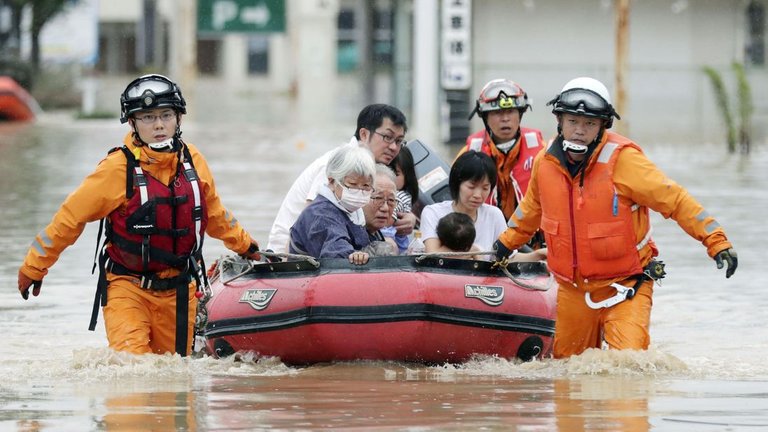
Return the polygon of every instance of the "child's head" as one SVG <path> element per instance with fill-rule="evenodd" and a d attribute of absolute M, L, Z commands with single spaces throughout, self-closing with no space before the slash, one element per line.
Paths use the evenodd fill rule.
<path fill-rule="evenodd" d="M 475 240 L 476 232 L 474 224 L 471 218 L 464 213 L 452 212 L 441 218 L 437 224 L 436 231 L 438 238 L 442 245 L 453 251 L 460 252 L 465 252 L 470 250 Z"/>
<path fill-rule="evenodd" d="M 390 162 L 389 166 L 395 173 L 397 177 L 396 186 L 398 190 L 404 190 L 410 194 L 413 202 L 415 202 L 418 198 L 418 180 L 416 176 L 413 158 L 411 152 L 407 147 L 403 147 L 395 158 Z"/>

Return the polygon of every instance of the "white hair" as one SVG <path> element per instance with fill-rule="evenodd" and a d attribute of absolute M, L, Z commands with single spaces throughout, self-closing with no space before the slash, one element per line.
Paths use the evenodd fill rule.
<path fill-rule="evenodd" d="M 373 155 L 370 150 L 362 147 L 345 145 L 336 150 L 330 157 L 326 169 L 326 176 L 338 182 L 342 183 L 345 177 L 352 175 L 358 175 L 373 179 L 376 172 L 376 166 Z"/>
<path fill-rule="evenodd" d="M 386 165 L 379 163 L 377 163 L 375 169 L 376 167 L 375 173 L 378 177 L 378 175 L 383 175 L 387 177 L 389 179 L 395 184 L 396 184 L 396 175 L 394 171 L 389 167 Z"/>

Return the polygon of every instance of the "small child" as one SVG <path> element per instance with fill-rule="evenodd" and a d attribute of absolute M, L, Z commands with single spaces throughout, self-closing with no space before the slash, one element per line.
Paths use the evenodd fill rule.
<path fill-rule="evenodd" d="M 412 155 L 410 151 L 407 147 L 403 147 L 395 158 L 390 162 L 389 167 L 396 173 L 396 186 L 397 190 L 396 197 L 398 202 L 394 211 L 395 218 L 398 213 L 406 213 L 412 211 L 412 203 L 418 199 L 419 188 Z M 402 254 L 406 251 L 410 242 L 409 236 L 396 234 L 395 230 L 391 228 L 381 230 L 386 237 L 392 237 L 398 245 L 399 253 Z"/>
<path fill-rule="evenodd" d="M 471 218 L 464 213 L 452 212 L 441 218 L 436 227 L 436 233 L 440 245 L 437 250 L 439 252 L 480 252 L 480 249 L 474 244 L 476 233 L 474 224 Z M 452 258 L 478 259 L 472 254 L 467 255 L 453 256 Z"/>

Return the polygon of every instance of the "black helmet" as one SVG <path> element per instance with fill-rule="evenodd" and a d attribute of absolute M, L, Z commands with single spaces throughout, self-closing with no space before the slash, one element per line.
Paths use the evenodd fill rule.
<path fill-rule="evenodd" d="M 163 107 L 169 107 L 173 108 L 180 113 L 186 114 L 186 103 L 179 87 L 165 76 L 157 74 L 148 74 L 140 77 L 132 81 L 126 88 L 120 97 L 121 109 L 121 115 L 120 119 L 121 123 L 126 123 L 130 115 L 136 112 L 151 109 Z"/>

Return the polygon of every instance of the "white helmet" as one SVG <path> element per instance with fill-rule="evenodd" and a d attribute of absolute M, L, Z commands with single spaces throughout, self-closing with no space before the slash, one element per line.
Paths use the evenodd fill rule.
<path fill-rule="evenodd" d="M 611 104 L 611 98 L 608 90 L 604 84 L 594 78 L 586 77 L 578 77 L 565 84 L 560 93 L 546 105 L 554 105 L 552 112 L 556 114 L 561 113 L 568 113 L 576 115 L 594 117 L 607 120 L 605 127 L 610 129 L 614 117 L 620 120 L 620 117 Z"/>

